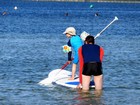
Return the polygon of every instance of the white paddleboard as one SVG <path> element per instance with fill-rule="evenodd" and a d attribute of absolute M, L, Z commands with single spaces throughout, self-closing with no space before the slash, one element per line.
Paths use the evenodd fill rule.
<path fill-rule="evenodd" d="M 76 88 L 79 83 L 79 79 L 78 75 L 75 75 L 75 79 L 73 80 L 68 80 L 71 76 L 72 73 L 70 71 L 58 69 L 54 69 L 56 70 L 51 71 L 48 76 L 48 78 L 44 79 L 43 82 L 44 84 L 42 85 L 45 85 L 45 83 L 48 83 L 50 79 L 53 79 L 53 84 L 55 84 L 66 87 L 72 88 Z M 92 81 L 91 81 L 90 86 L 92 88 L 96 87 L 94 86 L 94 82 Z"/>
<path fill-rule="evenodd" d="M 76 88 L 78 86 L 79 82 L 79 77 L 75 77 L 75 79 L 73 80 L 69 80 L 67 79 L 71 77 L 63 77 L 65 78 L 61 78 L 55 81 L 56 84 L 59 85 L 66 87 L 72 88 Z M 92 88 L 96 87 L 94 85 L 94 82 L 92 80 L 90 83 L 90 87 Z"/>

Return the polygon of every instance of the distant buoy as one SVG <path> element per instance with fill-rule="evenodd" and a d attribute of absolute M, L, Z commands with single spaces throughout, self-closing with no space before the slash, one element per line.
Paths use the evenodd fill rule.
<path fill-rule="evenodd" d="M 93 4 L 92 5 L 91 3 L 90 8 L 93 8 Z"/>
<path fill-rule="evenodd" d="M 17 10 L 18 9 L 16 5 L 14 8 L 14 10 Z"/>

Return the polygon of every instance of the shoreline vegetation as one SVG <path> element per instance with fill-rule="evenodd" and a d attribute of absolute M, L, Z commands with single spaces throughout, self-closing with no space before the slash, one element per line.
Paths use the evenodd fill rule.
<path fill-rule="evenodd" d="M 31 0 L 34 1 L 44 1 L 48 2 L 46 1 L 51 2 L 51 1 L 54 2 L 106 2 L 119 3 L 140 3 L 140 1 L 138 0 Z"/>

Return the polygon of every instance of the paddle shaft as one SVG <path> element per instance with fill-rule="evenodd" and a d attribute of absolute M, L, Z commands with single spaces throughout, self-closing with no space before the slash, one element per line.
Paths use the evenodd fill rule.
<path fill-rule="evenodd" d="M 69 62 L 67 61 L 61 68 L 58 72 L 58 73 L 56 73 L 55 77 L 56 75 L 59 74 L 60 71 L 64 69 L 68 64 L 69 66 Z M 72 61 L 74 58 L 71 59 L 71 60 Z"/>
<path fill-rule="evenodd" d="M 60 71 L 61 73 L 61 69 L 62 70 L 69 64 L 68 60 L 61 68 L 52 78 L 48 78 L 43 80 L 38 83 L 41 84 L 45 85 L 46 83 L 49 84 L 53 82 L 54 82 L 54 80 L 59 73 Z M 47 81 L 48 81 L 48 82 L 47 83 Z"/>
<path fill-rule="evenodd" d="M 95 39 L 101 35 L 109 26 L 117 20 L 119 19 L 115 16 L 115 17 L 105 28 L 94 37 L 94 39 Z"/>
<path fill-rule="evenodd" d="M 67 61 L 61 68 L 61 70 L 65 68 L 69 63 Z"/>

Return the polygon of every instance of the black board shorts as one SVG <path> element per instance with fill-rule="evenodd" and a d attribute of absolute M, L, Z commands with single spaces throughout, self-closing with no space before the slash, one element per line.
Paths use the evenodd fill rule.
<path fill-rule="evenodd" d="M 93 76 L 98 76 L 103 74 L 102 69 L 102 63 L 99 62 L 95 63 L 97 62 L 93 62 L 89 63 L 85 63 L 84 65 L 82 74 L 88 76 L 95 75 Z"/>

